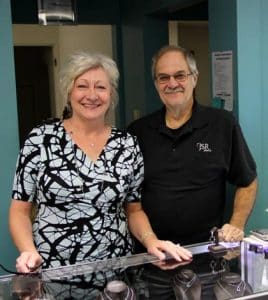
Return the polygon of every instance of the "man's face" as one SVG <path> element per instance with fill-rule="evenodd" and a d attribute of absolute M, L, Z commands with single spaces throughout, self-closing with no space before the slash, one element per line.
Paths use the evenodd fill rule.
<path fill-rule="evenodd" d="M 171 109 L 175 109 L 179 107 L 186 107 L 192 105 L 193 101 L 193 91 L 197 81 L 197 77 L 190 72 L 189 68 L 185 59 L 183 55 L 179 52 L 172 51 L 164 54 L 158 61 L 156 67 L 156 74 L 155 85 L 161 99 L 165 106 Z"/>

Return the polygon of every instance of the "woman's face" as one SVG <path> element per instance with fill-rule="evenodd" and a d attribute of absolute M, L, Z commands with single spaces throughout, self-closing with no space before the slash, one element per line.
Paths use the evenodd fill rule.
<path fill-rule="evenodd" d="M 108 76 L 105 71 L 101 68 L 94 68 L 90 69 L 75 79 L 73 87 L 70 93 L 70 100 L 72 108 L 73 113 L 73 117 L 78 117 L 83 119 L 90 120 L 104 119 L 107 111 L 111 103 L 111 87 Z"/>

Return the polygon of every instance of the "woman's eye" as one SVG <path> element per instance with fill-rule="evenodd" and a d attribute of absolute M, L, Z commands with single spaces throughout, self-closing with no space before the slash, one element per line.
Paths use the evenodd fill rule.
<path fill-rule="evenodd" d="M 79 84 L 78 86 L 77 84 L 77 88 L 86 88 L 87 86 L 83 84 Z"/>
<path fill-rule="evenodd" d="M 96 88 L 101 90 L 105 90 L 107 88 L 105 86 L 99 85 L 100 86 L 96 86 Z"/>

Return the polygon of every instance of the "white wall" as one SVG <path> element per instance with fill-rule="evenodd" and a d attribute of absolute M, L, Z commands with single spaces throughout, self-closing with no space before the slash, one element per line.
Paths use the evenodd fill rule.
<path fill-rule="evenodd" d="M 53 50 L 53 57 L 57 64 L 55 65 L 53 61 L 51 63 L 54 70 L 53 75 L 54 85 L 53 89 L 55 101 L 53 109 L 55 112 L 55 116 L 61 116 L 64 105 L 59 93 L 58 82 L 58 75 L 61 64 L 63 63 L 68 54 L 75 50 L 81 49 L 82 50 L 88 50 L 96 52 L 100 52 L 113 58 L 112 43 L 112 29 L 111 25 L 84 25 L 70 26 L 66 25 L 62 26 L 23 25 L 17 25 L 17 24 L 13 26 L 13 38 L 14 46 L 50 46 Z M 115 124 L 115 114 L 110 117 L 110 123 Z"/>

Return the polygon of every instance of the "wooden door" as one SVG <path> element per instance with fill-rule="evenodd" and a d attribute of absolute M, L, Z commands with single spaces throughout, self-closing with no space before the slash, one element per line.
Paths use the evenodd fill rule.
<path fill-rule="evenodd" d="M 18 109 L 19 129 L 20 145 L 22 146 L 27 135 L 31 129 L 45 119 L 51 117 L 51 106 L 49 78 L 49 64 L 48 59 L 52 57 L 52 50 L 50 47 L 22 46 L 15 46 L 14 49 L 16 80 L 17 102 Z"/>

